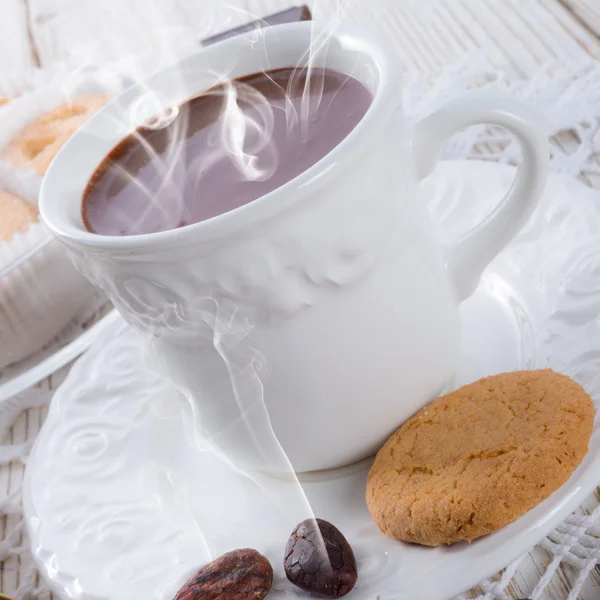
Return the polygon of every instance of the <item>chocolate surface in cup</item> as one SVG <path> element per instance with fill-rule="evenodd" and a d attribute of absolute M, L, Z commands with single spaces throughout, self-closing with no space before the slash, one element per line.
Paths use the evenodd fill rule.
<path fill-rule="evenodd" d="M 219 85 L 149 121 L 118 144 L 102 162 L 91 179 L 83 195 L 82 213 L 85 226 L 89 231 L 106 235 L 132 235 L 163 231 L 199 222 L 241 207 L 290 181 L 322 159 L 350 133 L 366 113 L 372 101 L 372 95 L 363 84 L 353 77 L 333 70 L 320 68 L 304 69 L 283 68 L 251 75 Z"/>

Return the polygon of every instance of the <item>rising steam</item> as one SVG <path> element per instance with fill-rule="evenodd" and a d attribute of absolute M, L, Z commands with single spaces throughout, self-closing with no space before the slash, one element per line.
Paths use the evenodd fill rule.
<path fill-rule="evenodd" d="M 271 141 L 273 129 L 273 110 L 268 101 L 259 91 L 248 85 L 229 81 L 224 84 L 225 97 L 224 112 L 222 123 L 222 149 L 247 181 L 259 181 L 269 179 L 277 167 L 277 154 L 275 146 Z M 242 104 L 251 105 L 259 118 L 253 118 L 249 112 L 244 112 Z M 268 156 L 265 156 L 265 150 L 269 150 Z"/>
<path fill-rule="evenodd" d="M 160 338 L 148 336 L 148 349 L 157 360 L 163 373 L 186 397 L 193 415 L 195 433 L 192 442 L 196 448 L 215 453 L 233 469 L 255 482 L 268 500 L 288 517 L 292 529 L 295 524 L 314 515 L 303 489 L 272 427 L 265 403 L 263 382 L 269 368 L 269 359 L 253 337 L 253 330 L 242 310 L 211 297 L 201 298 L 184 298 L 185 314 L 177 314 L 168 327 L 193 333 L 195 337 L 178 352 L 175 348 L 180 342 L 172 342 L 172 354 L 180 359 L 167 363 L 156 349 L 157 344 L 169 344 L 170 334 L 166 322 Z M 157 170 L 159 185 L 151 189 L 141 187 L 150 207 L 158 208 L 172 229 L 180 225 L 184 209 L 181 181 L 183 177 L 193 177 L 195 186 L 201 189 L 204 173 L 220 160 L 230 160 L 247 181 L 262 181 L 270 178 L 277 167 L 277 149 L 272 143 L 273 107 L 254 87 L 231 83 L 228 73 L 216 73 L 216 79 L 224 85 L 222 124 L 219 137 L 205 153 L 195 159 L 187 173 L 182 172 L 181 145 L 173 144 L 157 160 L 152 147 L 143 136 L 135 134 Z M 320 105 L 323 89 L 322 71 L 313 71 L 315 58 L 322 57 L 329 40 L 341 22 L 351 0 L 340 0 L 333 18 L 320 22 L 321 28 L 313 28 L 313 38 L 309 50 L 297 65 L 289 86 L 304 85 L 299 115 L 288 96 L 285 115 L 288 129 L 308 123 L 312 112 Z M 177 141 L 187 134 L 188 118 L 185 106 L 163 108 L 163 100 L 148 89 L 139 102 L 121 116 L 130 131 L 142 123 L 146 129 L 167 131 L 171 141 Z M 100 81 L 113 80 L 125 70 L 127 82 L 144 81 L 149 73 L 173 61 L 178 56 L 178 50 L 163 44 L 160 59 L 150 67 L 127 66 L 125 60 L 117 60 L 112 66 L 104 67 Z M 113 177 L 130 185 L 143 186 L 136 177 L 115 163 Z M 131 232 L 142 231 L 149 211 L 124 224 Z M 242 439 L 251 450 L 249 457 L 238 456 L 234 448 Z M 268 472 L 276 472 L 294 484 L 282 486 Z M 214 378 L 215 370 L 222 374 L 223 381 L 216 388 L 208 383 Z M 319 21 L 319 4 L 315 3 L 313 12 Z M 106 47 L 108 42 L 100 39 L 99 46 Z M 167 472 L 163 480 L 171 481 Z"/>

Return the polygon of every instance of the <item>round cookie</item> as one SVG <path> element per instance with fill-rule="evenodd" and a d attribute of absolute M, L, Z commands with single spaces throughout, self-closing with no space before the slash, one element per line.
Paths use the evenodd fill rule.
<path fill-rule="evenodd" d="M 16 233 L 23 233 L 28 230 L 31 224 L 38 221 L 37 213 L 34 208 L 19 198 L 7 192 L 0 191 L 0 243 L 5 242 L 10 242 Z"/>
<path fill-rule="evenodd" d="M 586 454 L 594 420 L 594 409 L 590 398 L 581 386 L 568 377 L 548 370 L 507 373 L 482 379 L 436 400 L 420 411 L 396 431 L 378 453 L 367 480 L 367 503 L 373 519 L 382 532 L 399 540 L 433 546 L 471 540 L 490 533 L 510 523 L 540 503 L 567 481 Z"/>
<path fill-rule="evenodd" d="M 65 103 L 46 113 L 28 125 L 10 141 L 1 154 L 0 159 L 7 162 L 17 168 L 25 170 L 34 169 L 38 176 L 42 177 L 45 173 L 56 154 L 76 130 L 112 98 L 105 94 L 89 94 Z"/>

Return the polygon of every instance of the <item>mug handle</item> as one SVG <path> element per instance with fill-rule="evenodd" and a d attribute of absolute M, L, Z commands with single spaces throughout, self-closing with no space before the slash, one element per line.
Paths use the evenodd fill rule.
<path fill-rule="evenodd" d="M 482 273 L 495 256 L 509 243 L 525 224 L 534 211 L 539 201 L 546 182 L 549 159 L 548 127 L 542 114 L 529 105 L 511 96 L 489 91 L 472 91 L 459 96 L 446 103 L 440 108 L 414 124 L 411 138 L 416 176 L 420 181 L 433 171 L 439 159 L 443 145 L 454 132 L 471 125 L 488 123 L 504 127 L 516 136 L 521 145 L 522 159 L 512 186 L 500 204 L 480 223 L 446 248 L 446 265 L 460 300 L 467 298 L 475 291 Z"/>

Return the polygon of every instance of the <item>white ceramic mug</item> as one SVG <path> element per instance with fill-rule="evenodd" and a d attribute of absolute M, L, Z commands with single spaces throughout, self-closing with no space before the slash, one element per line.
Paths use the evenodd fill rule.
<path fill-rule="evenodd" d="M 548 143 L 543 119 L 532 109 L 514 99 L 490 91 L 463 94 L 414 125 L 402 115 L 400 61 L 385 45 L 351 32 L 337 32 L 312 55 L 313 64 L 352 74 L 370 89 L 375 97 L 364 119 L 328 156 L 293 180 L 246 206 L 185 228 L 140 236 L 108 237 L 85 231 L 80 210 L 83 191 L 94 170 L 116 143 L 131 131 L 133 112 L 140 121 L 162 108 L 177 104 L 211 86 L 222 72 L 233 78 L 264 70 L 305 64 L 315 25 L 306 22 L 271 28 L 258 38 L 253 34 L 232 38 L 204 49 L 129 90 L 106 107 L 71 138 L 52 165 L 42 186 L 40 209 L 44 221 L 71 250 L 77 265 L 93 282 L 105 289 L 125 319 L 149 335 L 164 370 L 179 387 L 190 392 L 201 432 L 230 459 L 264 468 L 259 427 L 270 423 L 296 471 L 338 467 L 374 453 L 396 427 L 444 389 L 452 375 L 459 352 L 458 302 L 472 294 L 485 267 L 525 224 L 540 197 L 546 179 Z M 490 216 L 463 237 L 444 248 L 436 241 L 425 203 L 417 194 L 417 181 L 433 170 L 444 142 L 455 131 L 478 122 L 504 126 L 520 140 L 523 159 L 511 190 Z M 268 416 L 262 414 L 262 385 Z M 254 413 L 260 426 L 248 428 Z M 269 372 L 259 362 L 265 356 Z"/>

